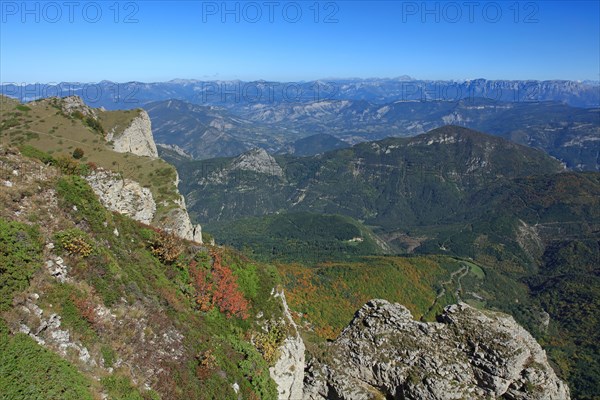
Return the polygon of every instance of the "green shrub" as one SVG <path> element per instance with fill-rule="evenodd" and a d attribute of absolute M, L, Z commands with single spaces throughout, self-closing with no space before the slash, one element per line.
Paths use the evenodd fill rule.
<path fill-rule="evenodd" d="M 154 240 L 150 244 L 150 249 L 153 255 L 154 255 L 161 261 L 165 263 L 172 263 L 178 258 L 184 249 L 180 239 L 173 234 L 164 232 L 161 232 L 156 235 Z"/>
<path fill-rule="evenodd" d="M 72 156 L 73 158 L 78 160 L 82 158 L 84 155 L 84 150 L 78 147 L 73 151 Z"/>
<path fill-rule="evenodd" d="M 257 270 L 256 266 L 252 264 L 248 264 L 241 268 L 236 268 L 235 265 L 230 265 L 234 272 L 234 274 L 237 278 L 237 282 L 242 292 L 244 293 L 245 297 L 252 299 L 256 297 L 258 293 L 259 283 L 259 278 L 257 274 Z"/>
<path fill-rule="evenodd" d="M 12 303 L 12 298 L 14 293 L 26 289 L 33 272 L 38 268 L 41 263 L 41 256 L 42 248 L 41 239 L 37 229 L 27 225 L 16 222 L 10 222 L 0 219 L 0 311 L 7 309 Z"/>
<path fill-rule="evenodd" d="M 78 176 L 73 175 L 71 176 L 65 176 L 60 179 L 57 184 L 57 192 L 62 199 L 64 207 L 71 209 L 76 205 L 75 215 L 85 220 L 90 224 L 91 228 L 97 232 L 105 230 L 104 224 L 111 216 L 101 204 L 91 188 L 84 179 Z"/>
<path fill-rule="evenodd" d="M 86 117 L 84 121 L 86 125 L 96 132 L 103 134 L 105 133 L 104 129 L 100 122 L 92 117 Z"/>
<path fill-rule="evenodd" d="M 83 376 L 69 363 L 57 355 L 40 346 L 31 338 L 23 334 L 18 334 L 12 337 L 0 330 L 0 399 L 55 400 L 93 400 L 89 389 L 90 381 Z"/>
<path fill-rule="evenodd" d="M 79 175 L 79 163 L 75 160 L 69 157 L 64 156 L 57 157 L 55 162 L 56 166 L 60 169 L 63 174 L 72 175 Z"/>
<path fill-rule="evenodd" d="M 263 356 L 266 362 L 271 365 L 278 359 L 278 349 L 285 339 L 287 333 L 285 327 L 282 323 L 276 323 L 269 327 L 268 332 L 260 332 L 255 335 L 254 342 L 258 350 Z"/>

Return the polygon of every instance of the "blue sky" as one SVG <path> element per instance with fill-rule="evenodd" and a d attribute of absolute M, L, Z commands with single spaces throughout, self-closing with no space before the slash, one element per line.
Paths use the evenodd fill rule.
<path fill-rule="evenodd" d="M 122 82 L 133 80 L 151 82 L 182 78 L 210 80 L 225 79 L 309 80 L 322 78 L 411 76 L 420 79 L 547 79 L 600 80 L 600 1 L 535 1 L 531 2 L 475 1 L 471 7 L 467 1 L 445 2 L 400 1 L 378 2 L 344 1 L 297 1 L 218 2 L 204 1 L 81 1 L 29 2 L 1 0 L 0 5 L 0 82 L 52 82 L 69 81 L 96 82 L 104 79 Z"/>

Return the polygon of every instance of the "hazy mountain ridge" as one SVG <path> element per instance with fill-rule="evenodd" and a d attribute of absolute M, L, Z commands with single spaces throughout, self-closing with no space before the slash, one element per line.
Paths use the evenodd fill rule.
<path fill-rule="evenodd" d="M 26 101 L 57 94 L 61 96 L 85 94 L 88 87 L 93 86 L 99 89 L 94 91 L 95 97 L 83 100 L 96 103 L 94 107 L 102 106 L 108 109 L 122 109 L 139 107 L 148 102 L 162 100 L 177 99 L 199 104 L 233 107 L 237 104 L 248 104 L 266 102 L 285 102 L 331 100 L 365 100 L 378 103 L 386 103 L 399 100 L 406 101 L 412 100 L 421 101 L 433 100 L 454 101 L 462 99 L 485 98 L 497 101 L 519 102 L 540 101 L 556 101 L 583 107 L 598 107 L 600 103 L 600 85 L 596 82 L 584 82 L 564 80 L 493 80 L 479 79 L 460 81 L 418 80 L 403 77 L 394 79 L 332 79 L 303 82 L 246 81 L 232 80 L 228 81 L 176 80 L 150 83 L 136 82 L 119 83 L 108 81 L 93 83 L 82 83 L 64 82 L 56 84 L 4 83 L 0 86 L 0 93 Z"/>
<path fill-rule="evenodd" d="M 482 99 L 474 99 L 457 102 L 395 102 L 382 105 L 361 101 L 342 100 L 301 103 L 280 103 L 249 105 L 232 110 L 182 103 L 186 113 L 173 111 L 174 101 L 153 103 L 150 114 L 156 127 L 155 132 L 159 143 L 187 146 L 199 159 L 235 155 L 254 147 L 261 147 L 272 153 L 294 153 L 297 147 L 301 148 L 299 155 L 312 155 L 364 141 L 370 141 L 391 137 L 404 137 L 413 136 L 450 123 L 494 134 L 531 147 L 539 148 L 566 163 L 569 168 L 580 170 L 600 170 L 600 160 L 596 145 L 600 140 L 600 110 L 577 108 L 552 102 L 538 103 L 500 103 Z"/>
<path fill-rule="evenodd" d="M 506 137 L 519 143 L 543 149 L 576 170 L 600 170 L 600 157 L 596 145 L 600 138 L 600 87 L 597 83 L 566 81 L 495 81 L 482 79 L 466 81 L 423 81 L 401 77 L 396 79 L 357 79 L 307 82 L 266 82 L 176 80 L 159 83 L 118 83 L 103 81 L 97 84 L 64 83 L 56 85 L 0 86 L 0 92 L 27 100 L 55 92 L 63 95 L 86 94 L 90 84 L 97 89 L 98 97 L 84 99 L 90 106 L 114 109 L 152 107 L 151 116 L 156 129 L 156 143 L 178 145 L 199 159 L 237 155 L 254 147 L 262 147 L 273 153 L 290 152 L 297 140 L 317 134 L 329 134 L 351 144 L 391 137 L 413 136 L 447 124 L 459 125 Z M 312 154 L 337 147 L 333 146 L 315 150 Z M 294 95 L 285 95 L 290 87 Z"/>

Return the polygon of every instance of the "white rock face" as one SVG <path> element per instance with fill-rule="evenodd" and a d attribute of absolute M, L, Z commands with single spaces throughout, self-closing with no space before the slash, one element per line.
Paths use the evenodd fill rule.
<path fill-rule="evenodd" d="M 138 182 L 128 179 L 123 179 L 117 174 L 106 170 L 98 169 L 85 178 L 102 203 L 108 210 L 118 212 L 129 216 L 135 220 L 147 224 L 151 224 L 156 212 L 156 204 L 150 190 L 141 186 Z"/>
<path fill-rule="evenodd" d="M 201 226 L 192 224 L 184 202 L 182 197 L 180 202 L 178 202 L 180 208 L 175 208 L 170 210 L 165 221 L 158 227 L 164 230 L 172 233 L 181 238 L 202 244 L 202 235 Z"/>
<path fill-rule="evenodd" d="M 113 131 L 108 134 L 106 139 L 113 142 L 113 149 L 118 152 L 125 153 L 127 152 L 142 156 L 158 157 L 157 148 L 153 138 L 150 119 L 146 111 L 141 110 L 138 116 L 133 119 L 129 127 L 124 130 L 122 134 L 115 134 Z"/>
<path fill-rule="evenodd" d="M 102 203 L 107 209 L 127 215 L 138 221 L 173 233 L 178 237 L 202 244 L 202 234 L 200 225 L 193 225 L 188 214 L 184 199 L 181 195 L 174 208 L 172 203 L 165 203 L 166 207 L 171 208 L 166 215 L 160 215 L 160 224 L 154 222 L 157 206 L 150 189 L 142 187 L 139 183 L 130 179 L 122 179 L 118 174 L 105 170 L 100 169 L 85 177 Z M 114 150 L 118 152 L 127 152 L 142 156 L 158 157 L 157 148 L 152 135 L 150 119 L 146 111 L 141 110 L 138 116 L 134 118 L 129 127 L 120 135 L 110 132 L 106 139 L 113 142 Z M 179 180 L 178 176 L 173 184 L 177 187 Z"/>
<path fill-rule="evenodd" d="M 265 149 L 257 148 L 239 155 L 232 163 L 230 168 L 233 170 L 242 170 L 255 172 L 269 175 L 282 177 L 284 173 L 282 169 L 273 157 L 268 154 Z"/>
<path fill-rule="evenodd" d="M 104 206 L 108 209 L 128 216 L 135 220 L 149 225 L 153 225 L 168 232 L 172 232 L 178 237 L 202 244 L 202 233 L 200 225 L 193 225 L 189 217 L 183 196 L 176 204 L 178 206 L 170 210 L 163 221 L 159 225 L 154 222 L 157 207 L 151 191 L 147 188 L 142 187 L 139 183 L 130 179 L 122 179 L 118 174 L 102 169 L 98 169 L 85 178 Z"/>
<path fill-rule="evenodd" d="M 60 257 L 54 256 L 47 260 L 45 264 L 46 268 L 50 274 L 60 282 L 63 283 L 68 280 L 68 267 L 64 264 L 64 260 Z"/>
<path fill-rule="evenodd" d="M 278 400 L 295 400 L 302 399 L 303 395 L 303 386 L 305 362 L 305 346 L 302 339 L 299 334 L 297 327 L 291 316 L 283 291 L 275 295 L 281 297 L 284 309 L 284 314 L 289 323 L 292 327 L 295 334 L 287 337 L 279 348 L 279 352 L 280 356 L 275 365 L 269 369 L 270 375 L 277 385 L 279 394 Z"/>
<path fill-rule="evenodd" d="M 176 202 L 177 208 L 172 209 L 169 213 L 166 220 L 158 227 L 172 233 L 181 238 L 203 244 L 201 225 L 193 225 L 190 219 L 187 209 L 184 196 L 180 196 Z M 178 173 L 176 173 L 176 180 L 174 184 L 178 192 L 177 187 L 180 181 Z"/>
<path fill-rule="evenodd" d="M 556 375 L 548 363 L 545 353 L 531 335 L 508 315 L 477 310 L 465 304 L 448 306 L 437 323 L 416 322 L 407 308 L 399 304 L 392 304 L 384 300 L 372 300 L 360 309 L 351 323 L 328 349 L 329 364 L 314 362 L 310 365 L 305 382 L 304 399 L 330 399 L 359 400 L 379 398 L 395 398 L 429 400 L 447 400 L 462 399 L 479 400 L 497 398 L 516 400 L 570 400 L 569 389 Z"/>

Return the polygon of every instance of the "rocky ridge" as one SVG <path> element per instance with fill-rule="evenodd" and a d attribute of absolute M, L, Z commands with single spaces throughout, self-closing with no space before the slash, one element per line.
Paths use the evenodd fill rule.
<path fill-rule="evenodd" d="M 154 225 L 181 238 L 202 244 L 202 233 L 200 225 L 193 225 L 188 214 L 183 196 L 174 202 L 176 206 L 169 209 L 160 221 L 155 221 L 157 213 L 157 205 L 150 190 L 143 187 L 137 182 L 110 171 L 99 169 L 84 177 L 87 181 L 104 206 L 111 211 L 127 215 L 137 221 L 150 225 Z M 173 183 L 177 185 L 178 181 Z"/>
<path fill-rule="evenodd" d="M 556 375 L 548 363 L 545 353 L 531 335 L 508 315 L 479 311 L 463 303 L 446 307 L 438 322 L 426 323 L 416 321 L 404 306 L 381 300 L 371 300 L 358 311 L 354 319 L 335 341 L 328 346 L 326 359 L 322 362 L 314 361 L 308 366 L 304 390 L 304 399 L 352 399 L 399 398 L 433 400 L 500 398 L 514 400 L 570 400 L 569 389 Z"/>
<path fill-rule="evenodd" d="M 178 192 L 179 176 L 173 183 L 179 197 L 171 203 L 161 204 L 168 210 L 165 215 L 159 215 L 161 220 L 157 221 L 157 206 L 156 201 L 150 189 L 144 187 L 137 181 L 123 177 L 118 173 L 104 169 L 98 168 L 85 177 L 103 205 L 109 210 L 130 216 L 134 220 L 150 225 L 155 225 L 184 239 L 202 243 L 201 225 L 192 225 L 183 196 Z M 115 133 L 116 128 L 112 129 L 106 137 L 107 142 L 111 143 L 114 151 L 156 158 L 158 154 L 156 145 L 153 138 L 150 119 L 145 110 L 139 110 L 139 115 L 132 119 L 128 126 L 119 134 Z M 83 115 L 97 118 L 96 110 L 89 107 L 76 95 L 62 99 L 61 105 L 64 113 L 69 114 L 79 110 Z"/>
<path fill-rule="evenodd" d="M 78 111 L 83 115 L 87 117 L 97 118 L 96 112 L 91 108 L 85 104 L 81 97 L 77 96 L 69 96 L 61 99 L 61 108 L 63 112 L 67 115 L 71 115 L 73 112 Z"/>
<path fill-rule="evenodd" d="M 193 241 L 198 243 L 202 243 L 202 234 L 201 225 L 197 224 L 193 225 L 190 219 L 184 197 L 181 194 L 175 202 L 177 207 L 171 209 L 168 214 L 167 217 L 161 225 L 162 228 L 182 238 Z M 179 176 L 177 173 L 176 177 L 175 186 L 177 187 L 179 183 Z"/>

